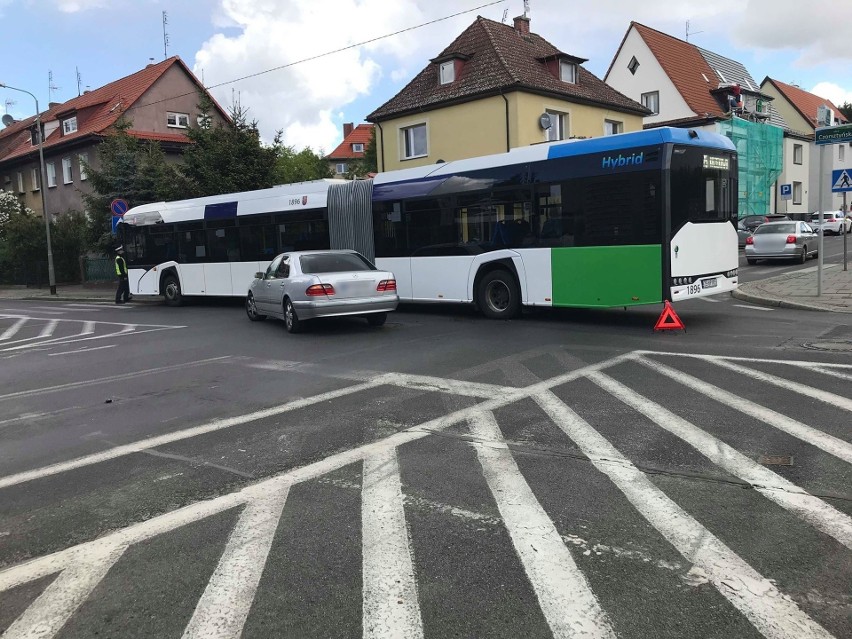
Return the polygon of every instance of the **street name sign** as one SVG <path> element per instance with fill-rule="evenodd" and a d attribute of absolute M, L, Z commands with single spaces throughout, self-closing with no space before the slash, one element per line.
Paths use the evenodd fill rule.
<path fill-rule="evenodd" d="M 819 128 L 815 129 L 815 143 L 818 145 L 835 144 L 840 143 L 852 142 L 852 124 Z"/>

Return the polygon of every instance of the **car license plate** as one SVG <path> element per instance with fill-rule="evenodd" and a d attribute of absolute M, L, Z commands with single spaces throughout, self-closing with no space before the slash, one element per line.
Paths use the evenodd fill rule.
<path fill-rule="evenodd" d="M 702 288 L 706 289 L 708 288 L 712 288 L 717 286 L 717 278 L 709 278 L 707 279 L 702 279 L 701 282 Z"/>

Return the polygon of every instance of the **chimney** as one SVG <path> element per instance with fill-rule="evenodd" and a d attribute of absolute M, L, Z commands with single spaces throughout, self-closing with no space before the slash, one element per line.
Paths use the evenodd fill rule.
<path fill-rule="evenodd" d="M 54 109 L 53 108 L 61 105 L 63 103 L 55 102 L 49 102 L 48 104 L 48 108 L 50 109 Z"/>
<path fill-rule="evenodd" d="M 530 33 L 530 18 L 523 16 L 519 16 L 514 18 L 514 28 L 519 35 L 523 37 L 528 37 Z"/>
<path fill-rule="evenodd" d="M 343 126 L 343 135 L 344 139 L 349 136 L 352 132 L 354 127 L 354 123 L 344 123 Z"/>

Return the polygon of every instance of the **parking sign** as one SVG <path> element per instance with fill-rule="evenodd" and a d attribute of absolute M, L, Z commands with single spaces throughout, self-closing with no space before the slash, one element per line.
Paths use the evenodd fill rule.
<path fill-rule="evenodd" d="M 780 184 L 780 195 L 782 200 L 792 200 L 792 184 Z"/>

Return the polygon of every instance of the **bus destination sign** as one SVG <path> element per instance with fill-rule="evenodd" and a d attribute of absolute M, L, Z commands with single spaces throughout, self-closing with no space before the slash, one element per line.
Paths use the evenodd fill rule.
<path fill-rule="evenodd" d="M 707 155 L 703 155 L 703 169 L 727 170 L 730 168 L 729 159 L 725 157 Z"/>

